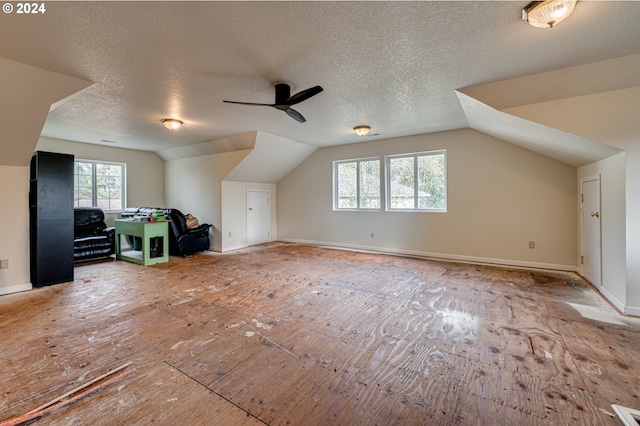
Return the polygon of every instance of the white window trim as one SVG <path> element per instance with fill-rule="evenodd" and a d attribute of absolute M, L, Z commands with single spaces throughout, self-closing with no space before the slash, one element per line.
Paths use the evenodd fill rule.
<path fill-rule="evenodd" d="M 93 184 L 92 197 L 92 206 L 96 206 L 97 202 L 96 181 L 96 164 L 102 164 L 117 165 L 122 166 L 122 176 L 121 183 L 122 187 L 121 189 L 122 197 L 121 201 L 122 209 L 118 210 L 104 210 L 105 213 L 118 213 L 123 211 L 127 208 L 126 201 L 127 172 L 126 163 L 122 163 L 118 162 L 97 160 L 83 159 L 77 158 L 73 161 L 78 162 L 84 162 L 93 164 L 92 171 L 92 180 Z M 74 201 L 74 207 L 75 205 L 75 199 Z"/>
<path fill-rule="evenodd" d="M 385 161 L 384 176 L 385 174 L 385 211 L 390 212 L 447 212 L 448 202 L 448 186 L 447 163 L 447 154 L 446 149 L 390 155 L 384 157 Z M 418 208 L 418 175 L 418 169 L 415 164 L 416 158 L 420 156 L 438 155 L 440 154 L 444 154 L 445 195 L 445 208 L 436 208 L 422 209 Z M 390 190 L 391 184 L 390 163 L 391 159 L 403 158 L 407 158 L 411 156 L 414 160 L 414 198 L 416 207 L 412 209 L 402 208 L 391 208 L 391 192 Z"/>
<path fill-rule="evenodd" d="M 382 167 L 382 161 L 380 157 L 364 157 L 366 158 L 361 158 L 338 160 L 333 161 L 333 211 L 365 211 L 376 212 L 382 210 L 384 196 L 383 191 L 383 179 L 384 179 Z M 380 207 L 374 208 L 359 207 L 360 199 L 360 163 L 367 161 L 378 161 L 380 169 L 380 182 L 379 189 Z M 338 207 L 339 202 L 338 185 L 338 165 L 344 163 L 351 163 L 353 162 L 357 162 L 356 177 L 356 202 L 358 207 L 352 208 L 342 208 Z"/>

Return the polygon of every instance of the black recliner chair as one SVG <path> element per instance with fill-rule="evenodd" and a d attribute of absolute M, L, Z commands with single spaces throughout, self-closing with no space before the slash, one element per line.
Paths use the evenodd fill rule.
<path fill-rule="evenodd" d="M 106 227 L 104 212 L 99 207 L 74 207 L 74 262 L 84 260 L 110 256 L 115 253 L 115 227 Z"/>
<path fill-rule="evenodd" d="M 198 252 L 208 250 L 210 246 L 209 229 L 212 225 L 208 224 L 201 224 L 196 228 L 188 229 L 185 217 L 179 210 L 170 208 L 165 210 L 165 215 L 166 219 L 171 221 L 169 224 L 170 231 L 173 237 L 169 240 L 170 254 L 175 255 L 184 256 Z"/>
<path fill-rule="evenodd" d="M 169 246 L 170 254 L 176 256 L 185 256 L 210 249 L 209 229 L 213 225 L 207 224 L 201 224 L 196 228 L 188 229 L 186 223 L 186 219 L 180 210 L 171 208 L 130 207 L 121 214 L 123 219 L 131 218 L 140 215 L 146 216 L 155 210 L 159 210 L 163 211 L 165 215 L 165 219 L 171 221 L 169 224 Z"/>

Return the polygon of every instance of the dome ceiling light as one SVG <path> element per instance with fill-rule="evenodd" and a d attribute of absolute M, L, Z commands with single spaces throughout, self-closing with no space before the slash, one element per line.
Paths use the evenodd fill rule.
<path fill-rule="evenodd" d="M 578 0 L 545 0 L 543 1 L 534 1 L 528 4 L 522 11 L 522 19 L 529 22 L 533 26 L 539 28 L 551 28 L 566 19 L 573 11 Z"/>
<path fill-rule="evenodd" d="M 175 130 L 180 129 L 184 122 L 176 119 L 164 118 L 161 120 L 165 127 L 170 130 Z"/>
<path fill-rule="evenodd" d="M 366 136 L 369 132 L 371 128 L 369 127 L 371 126 L 363 125 L 359 125 L 361 126 L 357 126 L 353 129 L 358 136 Z"/>

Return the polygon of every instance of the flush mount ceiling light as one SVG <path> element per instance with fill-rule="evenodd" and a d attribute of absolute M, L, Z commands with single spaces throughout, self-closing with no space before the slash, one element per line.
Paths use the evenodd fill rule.
<path fill-rule="evenodd" d="M 578 0 L 545 0 L 543 1 L 534 1 L 528 4 L 522 11 L 522 19 L 529 22 L 533 26 L 539 28 L 551 28 L 566 19 L 573 11 Z"/>
<path fill-rule="evenodd" d="M 359 136 L 364 136 L 368 134 L 370 130 L 370 126 L 365 125 L 355 126 L 354 129 L 355 133 Z"/>
<path fill-rule="evenodd" d="M 165 118 L 161 120 L 166 128 L 170 130 L 176 130 L 180 128 L 183 124 L 183 122 L 179 120 L 175 119 L 173 119 Z"/>

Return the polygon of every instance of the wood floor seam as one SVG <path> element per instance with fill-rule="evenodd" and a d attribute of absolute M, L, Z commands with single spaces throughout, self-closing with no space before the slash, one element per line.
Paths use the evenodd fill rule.
<path fill-rule="evenodd" d="M 266 423 L 258 417 L 254 415 L 242 407 L 236 404 L 231 400 L 227 398 L 223 395 L 217 392 L 209 386 L 202 383 L 193 377 L 182 371 L 177 367 L 170 364 L 167 360 L 163 361 L 163 362 L 181 374 L 209 391 L 217 396 L 245 413 L 247 417 L 251 417 L 263 424 L 268 426 L 268 423 Z"/>

